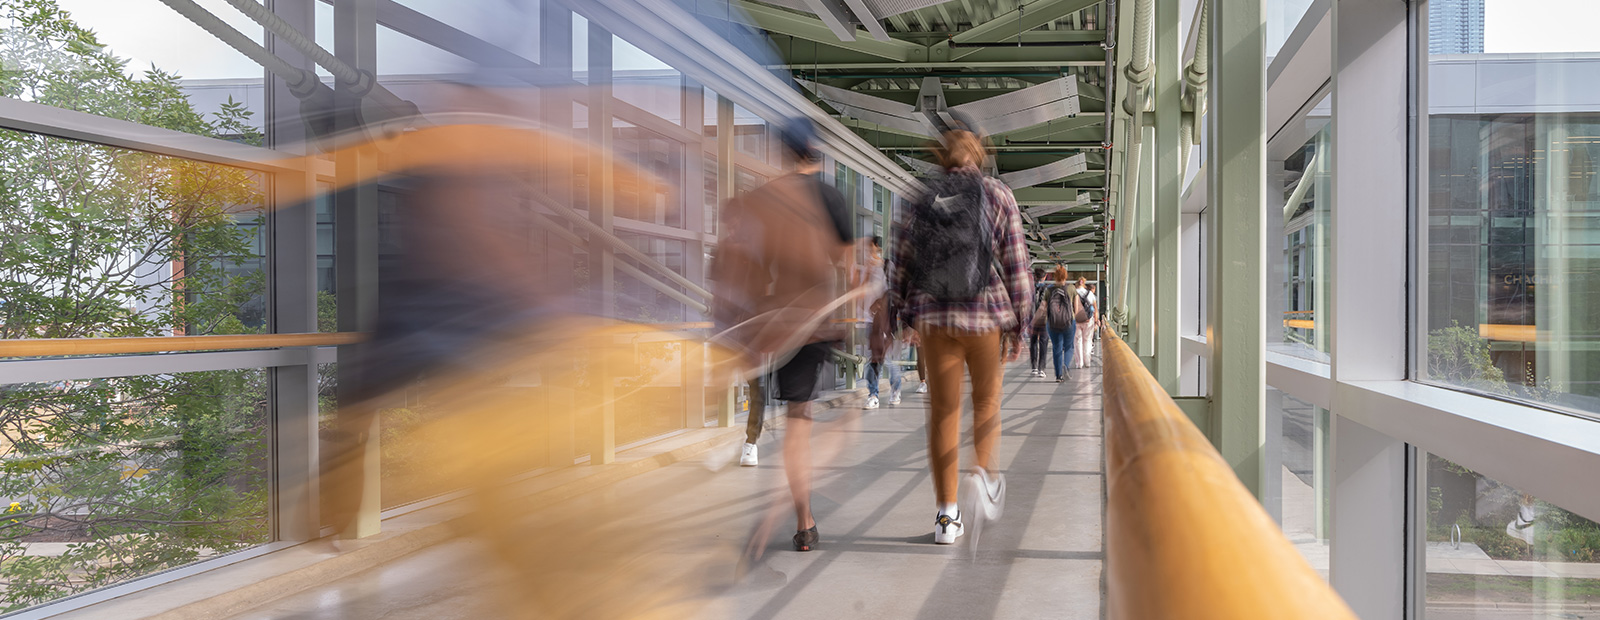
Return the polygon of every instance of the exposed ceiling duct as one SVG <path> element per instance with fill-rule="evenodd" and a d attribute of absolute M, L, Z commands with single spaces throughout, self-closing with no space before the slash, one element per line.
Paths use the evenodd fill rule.
<path fill-rule="evenodd" d="M 1043 183 L 1080 174 L 1088 170 L 1086 156 L 1080 153 L 1037 167 L 1005 173 L 999 175 L 1000 180 L 1013 189 L 1017 189 L 1034 186 Z"/>
<path fill-rule="evenodd" d="M 1044 235 L 1051 235 L 1094 224 L 1094 218 L 1090 216 L 1071 222 L 1050 227 L 1041 231 Z"/>
<path fill-rule="evenodd" d="M 1027 208 L 1027 213 L 1034 217 L 1041 217 L 1061 211 L 1084 206 L 1090 204 L 1090 199 L 1087 193 L 1080 192 L 1075 202 L 1071 203 L 1047 205 L 1041 205 Z"/>

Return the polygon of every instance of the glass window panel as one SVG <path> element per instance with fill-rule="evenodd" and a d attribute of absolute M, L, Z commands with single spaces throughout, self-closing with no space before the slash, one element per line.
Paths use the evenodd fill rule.
<path fill-rule="evenodd" d="M 709 140 L 705 142 L 708 149 L 715 150 L 718 124 L 718 103 L 720 96 L 708 88 L 704 88 L 702 100 L 703 106 L 703 126 L 702 135 Z"/>
<path fill-rule="evenodd" d="M 683 75 L 668 65 L 618 37 L 613 39 L 613 96 L 621 100 L 675 124 L 680 124 L 683 114 Z"/>
<path fill-rule="evenodd" d="M 0 385 L 0 516 L 0 614 L 269 542 L 269 410 L 266 370 L 247 369 L 56 382 Z"/>
<path fill-rule="evenodd" d="M 0 63 L 5 67 L 6 79 L 0 83 L 0 95 L 195 134 L 230 138 L 260 144 L 266 72 L 258 64 L 156 0 L 105 1 L 101 0 L 47 0 L 7 5 L 12 14 L 0 39 Z M 223 0 L 198 0 L 198 4 L 256 42 L 264 39 L 263 29 Z M 47 17 L 58 11 L 67 11 L 58 18 Z"/>
<path fill-rule="evenodd" d="M 684 177 L 684 145 L 652 131 L 616 119 L 613 148 L 620 156 L 665 181 L 649 195 L 639 195 L 628 186 L 621 186 L 616 195 L 615 216 L 678 227 L 683 226 L 682 191 L 676 181 Z"/>
<path fill-rule="evenodd" d="M 403 82 L 405 78 L 393 79 L 398 76 L 453 74 L 463 74 L 473 70 L 473 63 L 424 42 L 379 25 L 377 29 L 377 72 L 386 87 L 391 81 Z"/>
<path fill-rule="evenodd" d="M 1428 617 L 1452 618 L 1560 618 L 1585 616 L 1600 599 L 1600 525 L 1438 456 L 1429 455 L 1427 473 L 1427 520 L 1425 554 L 1425 596 Z"/>
<path fill-rule="evenodd" d="M 769 158 L 767 139 L 767 124 L 765 120 L 740 106 L 734 105 L 734 125 L 736 149 L 741 153 L 754 157 L 763 162 L 767 162 Z"/>
<path fill-rule="evenodd" d="M 616 318 L 634 322 L 657 323 L 681 322 L 688 320 L 690 311 L 679 301 L 628 274 L 617 272 L 616 277 Z M 683 275 L 686 267 L 686 243 L 681 240 L 662 238 L 618 231 L 617 236 L 655 261 L 665 265 L 674 272 Z M 653 270 L 639 264 L 634 265 L 678 293 L 686 293 L 681 287 L 668 281 Z M 617 259 L 631 263 L 635 262 L 632 258 L 619 255 Z"/>
<path fill-rule="evenodd" d="M 433 19 L 534 62 L 539 62 L 539 39 L 541 17 L 539 2 L 529 1 L 460 2 L 456 0 L 397 0 L 397 3 L 413 9 Z"/>
<path fill-rule="evenodd" d="M 1326 363 L 1329 348 L 1325 306 L 1330 258 L 1328 236 L 1331 202 L 1330 131 L 1331 99 L 1325 95 L 1318 103 L 1286 127 L 1269 148 L 1269 191 L 1266 217 L 1270 229 L 1278 230 L 1281 236 L 1268 260 L 1269 277 L 1276 285 L 1269 289 L 1269 307 L 1277 309 L 1273 329 L 1269 329 L 1268 345 L 1271 350 Z"/>
<path fill-rule="evenodd" d="M 1331 467 L 1329 444 L 1330 418 L 1328 411 L 1269 387 L 1266 392 L 1269 423 L 1278 426 L 1269 443 L 1278 443 L 1279 449 L 1274 452 L 1278 459 L 1276 474 L 1280 483 L 1276 511 L 1283 532 L 1313 567 L 1326 578 L 1329 570 L 1329 541 L 1328 530 L 1331 489 L 1329 478 Z"/>
<path fill-rule="evenodd" d="M 720 214 L 718 160 L 715 153 L 703 153 L 703 185 L 704 211 L 704 232 L 714 235 L 718 234 L 718 225 Z"/>
<path fill-rule="evenodd" d="M 1266 56 L 1269 65 L 1278 54 L 1313 4 L 1313 0 L 1266 0 L 1264 4 L 1266 32 Z"/>
<path fill-rule="evenodd" d="M 741 195 L 747 192 L 751 191 L 767 182 L 767 180 L 764 176 L 753 173 L 741 167 L 736 169 L 736 193 Z"/>
<path fill-rule="evenodd" d="M 0 202 L 0 219 L 15 231 L 28 231 L 23 243 L 6 243 L 0 265 L 0 338 L 64 338 L 251 333 L 265 330 L 265 228 L 262 204 L 266 175 L 248 170 L 0 129 L 0 178 L 6 179 L 6 199 Z"/>
<path fill-rule="evenodd" d="M 317 285 L 319 313 L 319 331 L 337 331 L 336 311 L 334 307 L 337 280 L 336 273 L 336 229 L 333 202 L 332 184 L 319 182 L 317 186 L 318 194 L 314 199 L 316 219 Z"/>
<path fill-rule="evenodd" d="M 1427 380 L 1585 412 L 1600 412 L 1600 340 L 1600 282 L 1590 275 L 1600 270 L 1600 186 L 1595 173 L 1600 170 L 1600 99 L 1584 85 L 1600 74 L 1600 61 L 1590 58 L 1600 47 L 1587 25 L 1600 18 L 1600 4 L 1542 0 L 1503 5 L 1476 0 L 1440 0 L 1429 3 L 1427 155 L 1425 216 L 1428 227 L 1426 356 L 1418 374 Z"/>

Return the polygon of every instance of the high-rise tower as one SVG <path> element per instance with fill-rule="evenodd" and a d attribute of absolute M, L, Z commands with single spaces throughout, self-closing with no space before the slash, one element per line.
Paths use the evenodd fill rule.
<path fill-rule="evenodd" d="M 1429 54 L 1475 54 L 1484 52 L 1484 0 L 1431 0 L 1429 12 Z"/>

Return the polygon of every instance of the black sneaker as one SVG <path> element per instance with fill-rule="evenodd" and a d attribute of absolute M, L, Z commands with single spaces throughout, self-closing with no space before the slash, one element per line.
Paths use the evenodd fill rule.
<path fill-rule="evenodd" d="M 818 541 L 819 537 L 817 527 L 815 525 L 805 530 L 797 531 L 793 539 L 794 546 L 796 551 L 805 552 L 811 551 Z"/>

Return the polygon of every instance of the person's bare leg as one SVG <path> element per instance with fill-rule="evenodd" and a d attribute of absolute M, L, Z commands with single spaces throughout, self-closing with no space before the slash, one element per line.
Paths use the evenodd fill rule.
<path fill-rule="evenodd" d="M 788 480 L 797 518 L 797 530 L 805 530 L 815 525 L 811 515 L 810 496 L 812 477 L 811 449 L 810 440 L 812 420 L 808 418 L 810 402 L 790 402 L 783 442 L 784 446 L 785 473 Z"/>

